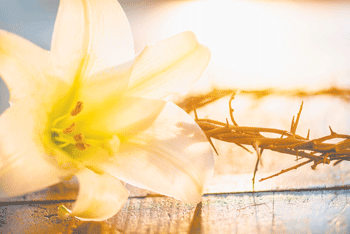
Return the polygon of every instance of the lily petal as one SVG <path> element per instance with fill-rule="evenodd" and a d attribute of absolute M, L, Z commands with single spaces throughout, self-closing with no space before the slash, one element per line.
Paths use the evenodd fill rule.
<path fill-rule="evenodd" d="M 76 124 L 81 127 L 81 131 L 95 136 L 108 134 L 109 135 L 118 135 L 122 140 L 138 133 L 146 129 L 151 125 L 165 106 L 166 102 L 162 100 L 158 100 L 141 98 L 120 96 L 116 95 L 114 99 L 105 100 L 105 102 L 101 103 L 86 111 L 86 115 L 82 112 L 76 119 Z"/>
<path fill-rule="evenodd" d="M 26 100 L 26 102 L 18 102 L 4 112 L 0 118 L 0 197 L 4 197 L 17 196 L 45 188 L 59 182 L 70 175 L 67 171 L 60 169 L 50 161 L 40 141 L 40 128 L 36 128 L 40 121 L 30 111 L 30 102 Z"/>
<path fill-rule="evenodd" d="M 160 115 L 147 130 L 120 145 L 120 151 L 106 162 L 101 162 L 98 166 L 102 170 L 130 184 L 189 202 L 199 202 L 204 189 L 208 185 L 213 174 L 213 152 L 204 134 L 191 117 L 181 109 L 172 103 L 167 103 Z"/>
<path fill-rule="evenodd" d="M 133 65 L 133 60 L 130 61 L 113 67 L 111 67 L 103 70 L 93 75 L 90 80 L 94 82 L 88 82 L 84 83 L 81 92 L 80 97 L 81 101 L 87 102 L 91 106 L 99 106 L 103 101 L 107 99 L 114 98 L 124 93 L 128 85 Z"/>
<path fill-rule="evenodd" d="M 10 92 L 10 101 L 13 102 L 25 97 L 33 96 L 40 88 L 45 87 L 47 74 L 43 73 L 49 69 L 50 56 L 49 52 L 44 50 L 27 40 L 21 37 L 6 31 L 0 29 L 0 75 L 4 80 L 8 87 Z"/>
<path fill-rule="evenodd" d="M 72 210 L 71 215 L 83 220 L 97 221 L 101 221 L 109 218 L 115 215 L 122 207 L 127 199 L 128 199 L 129 193 L 122 184 L 119 180 L 107 174 L 97 174 L 87 169 L 85 169 L 76 174 L 80 185 L 78 197 Z"/>
<path fill-rule="evenodd" d="M 134 47 L 131 29 L 125 14 L 119 4 L 116 0 L 61 0 L 55 25 L 52 42 L 51 50 L 58 59 L 60 66 L 66 67 L 77 62 L 76 59 L 88 58 L 84 65 L 85 71 L 84 75 L 86 79 L 97 72 L 105 69 L 131 60 L 134 56 Z"/>
<path fill-rule="evenodd" d="M 136 59 L 132 75 L 130 79 L 129 94 L 135 96 L 149 98 L 162 99 L 174 93 L 186 93 L 190 87 L 202 74 L 210 60 L 211 54 L 210 50 L 206 47 L 199 44 L 193 32 L 187 31 L 155 44 L 151 46 L 147 46 L 141 54 Z"/>

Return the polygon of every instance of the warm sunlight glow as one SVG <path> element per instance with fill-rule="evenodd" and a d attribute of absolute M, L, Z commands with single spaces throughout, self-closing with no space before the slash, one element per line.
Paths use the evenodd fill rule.
<path fill-rule="evenodd" d="M 222 86 L 228 85 L 244 89 L 259 89 L 267 87 L 317 89 L 333 85 L 339 86 L 350 85 L 349 79 L 344 79 L 349 73 L 348 66 L 350 62 L 350 49 L 348 45 L 348 38 L 345 37 L 350 23 L 347 16 L 349 12 L 349 4 L 339 5 L 335 4 L 314 2 L 306 3 L 295 2 L 255 1 L 241 1 L 214 0 L 210 1 L 174 2 L 161 4 L 150 14 L 146 14 L 141 18 L 152 25 L 151 31 L 144 40 L 153 41 L 157 37 L 164 38 L 182 31 L 189 30 L 193 31 L 203 43 L 209 46 L 213 54 L 211 64 L 208 70 L 215 85 Z M 145 28 L 142 22 L 138 27 Z"/>

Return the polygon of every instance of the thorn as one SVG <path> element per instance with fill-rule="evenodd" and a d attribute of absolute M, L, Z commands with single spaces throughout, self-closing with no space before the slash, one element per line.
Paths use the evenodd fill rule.
<path fill-rule="evenodd" d="M 197 112 L 195 107 L 193 110 L 194 112 L 196 122 L 198 119 L 198 117 Z"/>
<path fill-rule="evenodd" d="M 252 180 L 253 186 L 252 184 L 253 190 L 254 191 L 255 184 L 255 180 L 256 174 L 258 170 L 258 167 L 261 156 L 259 149 L 259 146 L 258 141 L 254 141 L 252 144 L 252 145 L 255 150 L 257 154 L 257 159 L 255 167 L 253 176 Z"/>
<path fill-rule="evenodd" d="M 292 124 L 294 125 L 291 127 L 291 132 L 293 135 L 297 132 L 296 131 L 299 121 L 303 106 L 303 101 L 302 101 L 299 111 L 297 115 L 297 117 L 295 121 L 296 122 Z M 294 122 L 294 117 L 293 115 L 293 121 L 291 122 Z"/>
<path fill-rule="evenodd" d="M 254 141 L 252 145 L 256 152 L 259 159 L 260 159 L 261 154 L 260 153 L 259 146 L 259 142 L 258 141 Z"/>
<path fill-rule="evenodd" d="M 236 145 L 242 148 L 252 154 L 254 152 L 251 151 L 243 145 L 238 143 L 235 143 Z"/>
<path fill-rule="evenodd" d="M 297 165 L 290 168 L 281 170 L 282 171 L 278 173 L 268 177 L 264 178 L 262 178 L 259 182 L 275 177 L 280 175 L 289 171 L 294 170 L 310 162 L 312 162 L 312 160 L 308 160 L 308 161 L 303 162 Z"/>
<path fill-rule="evenodd" d="M 234 99 L 236 92 L 233 92 L 230 97 L 230 102 Z"/>
<path fill-rule="evenodd" d="M 335 135 L 336 134 L 332 129 L 330 125 L 329 127 L 331 134 L 331 135 Z"/>
<path fill-rule="evenodd" d="M 227 128 L 229 128 L 229 122 L 227 118 L 226 119 Z"/>
<path fill-rule="evenodd" d="M 290 132 L 293 133 L 294 124 L 294 120 L 295 116 L 293 116 L 291 124 Z"/>
<path fill-rule="evenodd" d="M 310 129 L 308 129 L 307 140 L 309 140 L 310 133 Z"/>
<path fill-rule="evenodd" d="M 333 165 L 334 166 L 335 166 L 344 160 L 340 159 L 336 161 Z"/>
<path fill-rule="evenodd" d="M 207 138 L 209 142 L 213 148 L 216 154 L 219 156 L 218 152 L 213 143 L 210 137 L 207 137 Z"/>
<path fill-rule="evenodd" d="M 300 160 L 299 159 L 299 150 L 297 148 L 296 153 L 296 161 Z"/>
<path fill-rule="evenodd" d="M 261 157 L 264 150 L 264 148 L 261 148 L 260 151 L 260 155 Z"/>
<path fill-rule="evenodd" d="M 233 92 L 230 98 L 229 103 L 229 111 L 231 120 L 234 126 L 238 126 L 238 125 L 234 119 L 233 115 L 234 109 L 232 107 L 232 100 L 234 99 L 235 93 L 236 92 Z"/>
<path fill-rule="evenodd" d="M 260 165 L 263 166 L 263 162 L 262 157 L 261 157 L 264 150 L 264 148 L 260 148 Z"/>

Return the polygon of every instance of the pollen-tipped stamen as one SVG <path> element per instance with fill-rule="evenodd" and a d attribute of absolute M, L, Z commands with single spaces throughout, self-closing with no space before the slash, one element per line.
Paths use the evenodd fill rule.
<path fill-rule="evenodd" d="M 75 123 L 72 123 L 70 126 L 64 129 L 63 128 L 63 133 L 66 134 L 67 134 L 71 133 L 75 131 L 77 127 Z"/>
<path fill-rule="evenodd" d="M 61 116 L 53 121 L 52 126 L 56 126 L 60 121 L 65 119 L 70 116 L 75 116 L 77 115 L 82 111 L 83 107 L 83 103 L 79 101 L 76 104 L 76 105 L 72 111 L 68 114 Z"/>
<path fill-rule="evenodd" d="M 76 148 L 82 151 L 83 151 L 89 148 L 90 147 L 92 146 L 88 144 L 83 142 L 77 142 L 75 145 Z"/>
<path fill-rule="evenodd" d="M 80 133 L 79 133 L 74 136 L 74 140 L 76 141 L 75 146 L 78 149 L 82 151 L 87 149 L 87 148 L 91 147 L 91 145 L 85 142 L 84 143 L 85 138 L 84 134 Z"/>
<path fill-rule="evenodd" d="M 75 122 L 74 122 L 69 126 L 65 128 L 61 128 L 57 126 L 62 120 L 68 121 L 69 120 L 64 120 L 71 116 L 75 116 L 79 114 L 82 111 L 83 107 L 83 103 L 79 101 L 78 101 L 75 106 L 73 110 L 68 114 L 64 115 L 60 117 L 55 120 L 54 121 L 52 125 L 51 132 L 53 141 L 61 148 L 63 148 L 69 145 L 75 145 L 77 141 L 76 139 L 76 135 L 74 138 L 67 136 L 63 136 L 69 134 L 73 132 L 77 129 L 77 126 Z M 91 146 L 85 143 L 83 143 L 87 145 L 83 146 L 77 146 L 80 148 L 86 148 Z M 82 135 L 76 134 L 78 135 L 82 137 L 84 136 Z M 61 134 L 63 133 L 64 135 Z"/>
<path fill-rule="evenodd" d="M 79 133 L 74 136 L 74 140 L 77 142 L 82 142 L 85 138 L 85 136 L 81 133 Z"/>
<path fill-rule="evenodd" d="M 72 116 L 76 116 L 77 115 L 82 111 L 83 107 L 83 103 L 79 101 L 76 103 L 76 104 L 75 108 L 71 111 L 70 115 Z"/>
<path fill-rule="evenodd" d="M 119 148 L 120 141 L 118 137 L 114 135 L 111 139 L 101 138 L 94 139 L 92 138 L 85 138 L 85 135 L 82 133 L 78 133 L 73 136 L 69 134 L 72 133 L 78 129 L 76 122 L 72 123 L 73 117 L 79 114 L 83 109 L 83 102 L 78 101 L 75 106 L 70 112 L 70 113 L 62 116 L 58 118 L 54 121 L 51 129 L 51 133 L 52 141 L 60 148 L 66 150 L 69 154 L 73 153 L 72 158 L 76 153 L 76 151 L 72 151 L 71 146 L 72 146 L 81 151 L 84 151 L 93 146 L 101 147 L 106 150 L 107 150 L 109 155 L 115 155 Z M 63 128 L 59 128 L 63 125 L 68 126 L 65 124 L 71 122 L 70 126 Z M 64 120 L 64 122 L 60 121 Z"/>

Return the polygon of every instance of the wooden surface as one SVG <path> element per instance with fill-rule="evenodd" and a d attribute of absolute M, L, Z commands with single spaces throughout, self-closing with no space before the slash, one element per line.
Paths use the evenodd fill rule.
<path fill-rule="evenodd" d="M 57 208 L 61 204 L 71 207 L 75 200 L 40 200 L 32 201 L 28 200 L 7 202 L 0 202 L 0 233 L 217 233 L 345 233 L 350 233 L 350 208 L 349 203 L 350 189 L 332 189 L 330 190 L 315 190 L 272 192 L 216 194 L 203 195 L 202 204 L 197 205 L 180 202 L 174 199 L 160 196 L 148 197 L 138 197 L 130 198 L 118 214 L 105 222 L 82 222 L 74 218 L 61 219 L 57 213 Z"/>

